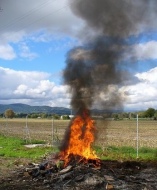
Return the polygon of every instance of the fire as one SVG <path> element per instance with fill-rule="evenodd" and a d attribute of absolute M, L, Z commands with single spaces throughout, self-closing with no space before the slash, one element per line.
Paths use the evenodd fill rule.
<path fill-rule="evenodd" d="M 82 160 L 89 162 L 87 161 L 90 160 L 94 160 L 98 161 L 99 159 L 95 152 L 92 148 L 91 146 L 95 139 L 94 135 L 96 130 L 95 125 L 94 127 L 94 122 L 89 115 L 87 111 L 85 112 L 84 112 L 83 116 L 79 115 L 75 117 L 70 127 L 70 136 L 67 148 L 60 153 L 61 159 L 64 160 L 66 166 L 72 159 L 74 159 L 78 161 L 78 162 Z"/>

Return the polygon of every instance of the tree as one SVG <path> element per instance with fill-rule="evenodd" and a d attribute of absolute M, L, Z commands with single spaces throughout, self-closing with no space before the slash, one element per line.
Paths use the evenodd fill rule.
<path fill-rule="evenodd" d="M 139 113 L 138 111 L 138 117 L 140 118 L 144 118 L 145 116 L 145 112 L 144 111 L 140 111 Z"/>
<path fill-rule="evenodd" d="M 113 120 L 118 120 L 119 118 L 118 114 L 117 113 L 114 113 L 110 116 L 113 118 L 115 119 Z"/>
<path fill-rule="evenodd" d="M 145 112 L 145 117 L 149 117 L 150 118 L 154 117 L 155 111 L 155 109 L 153 108 L 148 108 Z"/>
<path fill-rule="evenodd" d="M 40 115 L 36 113 L 32 113 L 34 114 L 31 114 L 31 118 L 38 118 L 39 116 Z"/>
<path fill-rule="evenodd" d="M 154 120 L 157 120 L 157 109 L 154 114 Z"/>
<path fill-rule="evenodd" d="M 63 120 L 67 120 L 70 119 L 69 115 L 63 115 L 62 118 Z"/>
<path fill-rule="evenodd" d="M 54 119 L 60 119 L 60 116 L 57 114 L 53 114 L 52 117 Z"/>
<path fill-rule="evenodd" d="M 11 118 L 12 119 L 15 115 L 14 111 L 11 109 L 7 109 L 4 114 L 6 118 Z"/>
<path fill-rule="evenodd" d="M 47 118 L 48 116 L 48 114 L 46 113 L 41 113 L 41 118 Z"/>

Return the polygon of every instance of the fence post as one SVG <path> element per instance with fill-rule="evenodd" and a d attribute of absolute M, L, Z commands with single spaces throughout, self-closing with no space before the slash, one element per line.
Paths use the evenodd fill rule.
<path fill-rule="evenodd" d="M 52 116 L 52 147 L 54 144 L 54 118 Z"/>
<path fill-rule="evenodd" d="M 8 124 L 8 119 L 9 118 L 5 117 L 6 123 L 5 127 L 6 131 L 6 135 L 8 135 L 9 131 Z"/>
<path fill-rule="evenodd" d="M 24 131 L 25 129 L 25 139 L 27 144 L 27 138 L 30 143 L 31 144 L 32 144 L 31 139 L 30 132 L 28 126 L 28 113 L 26 116 L 26 125 Z"/>
<path fill-rule="evenodd" d="M 136 127 L 136 157 L 138 160 L 139 156 L 139 130 L 138 119 L 138 115 L 137 113 Z"/>

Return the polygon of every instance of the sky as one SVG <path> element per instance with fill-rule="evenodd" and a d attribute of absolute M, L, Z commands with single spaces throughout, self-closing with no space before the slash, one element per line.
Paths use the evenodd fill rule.
<path fill-rule="evenodd" d="M 68 86 L 64 83 L 63 72 L 66 66 L 66 60 L 68 52 L 73 48 L 83 45 L 85 41 L 97 35 L 98 30 L 92 31 L 83 18 L 79 17 L 71 8 L 72 1 L 64 0 L 13 0 L 1 0 L 0 3 L 0 90 L 0 104 L 24 103 L 30 105 L 45 105 L 55 107 L 66 107 L 70 108 L 71 94 L 69 93 Z M 124 100 L 124 110 L 145 110 L 151 107 L 157 109 L 157 35 L 157 27 L 154 23 L 155 21 L 153 16 L 150 18 L 148 26 L 130 34 L 123 39 L 125 43 L 120 47 L 117 44 L 113 47 L 121 50 L 125 49 L 125 52 L 121 58 L 120 62 L 125 62 L 128 69 L 136 79 L 136 83 L 127 83 L 119 87 L 118 91 L 123 92 Z M 107 40 L 111 36 L 106 36 Z M 153 2 L 153 0 L 149 0 L 148 2 Z"/>

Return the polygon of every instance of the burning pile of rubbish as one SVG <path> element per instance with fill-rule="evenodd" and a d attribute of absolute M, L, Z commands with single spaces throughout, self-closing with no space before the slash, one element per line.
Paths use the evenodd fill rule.
<path fill-rule="evenodd" d="M 143 163 L 132 161 L 123 162 L 113 161 L 101 161 L 101 164 L 98 166 L 93 165 L 93 162 L 88 162 L 88 164 L 73 162 L 65 167 L 64 168 L 64 163 L 56 158 L 56 155 L 51 155 L 51 158 L 46 160 L 39 164 L 31 163 L 25 167 L 19 169 L 9 180 L 10 185 L 6 188 L 7 190 L 16 189 L 22 189 L 39 190 L 43 189 L 52 190 L 98 190 L 138 190 L 155 190 L 157 186 L 157 164 Z M 14 178 L 14 180 L 10 179 Z M 16 181 L 15 179 L 16 175 Z"/>
<path fill-rule="evenodd" d="M 60 146 L 61 151 L 59 154 L 60 159 L 64 161 L 64 164 L 65 166 L 73 160 L 78 163 L 81 162 L 88 163 L 88 160 L 92 160 L 98 163 L 99 161 L 99 159 L 95 152 L 92 148 L 92 143 L 94 142 L 95 138 L 95 133 L 96 129 L 94 125 L 94 121 L 91 118 L 88 111 L 86 110 L 85 110 L 82 115 L 79 115 L 74 118 L 71 122 L 69 126 L 68 132 L 65 136 L 65 138 L 62 143 L 61 148 Z"/>

